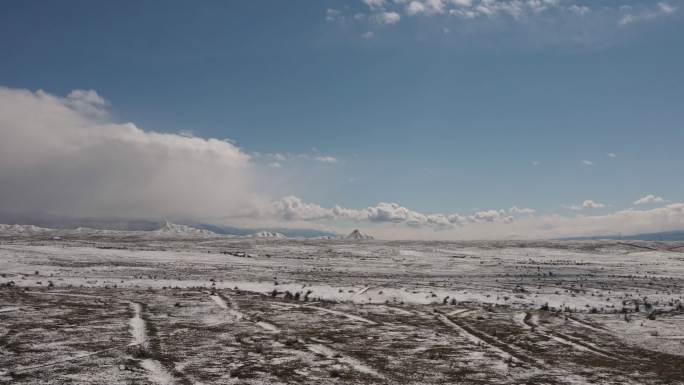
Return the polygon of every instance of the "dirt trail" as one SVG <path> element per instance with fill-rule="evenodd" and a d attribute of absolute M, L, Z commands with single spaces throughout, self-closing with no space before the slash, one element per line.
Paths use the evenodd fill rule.
<path fill-rule="evenodd" d="M 534 331 L 548 338 L 565 345 L 572 347 L 577 350 L 592 353 L 610 359 L 619 359 L 613 354 L 601 349 L 595 345 L 560 332 L 549 329 L 540 325 L 537 319 L 538 317 L 534 315 L 528 315 L 525 319 L 527 324 L 531 326 Z M 582 323 L 578 322 L 583 326 L 587 326 Z"/>
<path fill-rule="evenodd" d="M 450 318 L 443 314 L 438 314 L 437 318 L 446 325 L 456 330 L 463 336 L 475 344 L 485 346 L 496 352 L 504 359 L 519 363 L 527 363 L 539 367 L 545 367 L 545 363 L 541 360 L 527 355 L 518 348 L 484 332 L 467 323 L 462 320 Z"/>
<path fill-rule="evenodd" d="M 354 294 L 356 296 L 361 295 L 367 292 L 370 288 L 371 287 L 367 286 L 363 288 L 358 291 Z"/>
<path fill-rule="evenodd" d="M 383 305 L 379 307 L 379 308 L 391 311 L 391 312 L 395 312 L 402 315 L 411 316 L 416 315 L 412 312 L 408 310 L 404 309 L 400 307 L 394 306 Z"/>
<path fill-rule="evenodd" d="M 233 317 L 235 321 L 240 321 L 246 317 L 244 313 L 240 312 L 234 302 L 229 299 L 223 295 L 219 294 L 214 294 L 209 297 L 221 308 L 227 311 L 228 314 Z"/>
<path fill-rule="evenodd" d="M 223 298 L 217 295 L 210 295 L 210 297 L 217 305 L 223 309 L 229 309 L 229 307 Z"/>
<path fill-rule="evenodd" d="M 123 348 L 120 346 L 114 347 L 97 351 L 78 355 L 50 362 L 43 364 L 25 367 L 19 367 L 13 371 L 18 374 L 29 372 L 38 369 L 53 366 L 59 365 L 67 362 L 79 360 L 100 354 L 106 352 Z M 8 373 L 0 371 L 0 375 Z"/>
<path fill-rule="evenodd" d="M 598 332 L 606 332 L 604 329 L 599 326 L 595 326 L 590 323 L 586 321 L 572 316 L 568 316 L 567 318 L 574 323 L 575 323 L 591 330 Z"/>
<path fill-rule="evenodd" d="M 458 309 L 448 313 L 446 314 L 451 317 L 456 316 L 460 316 L 472 311 L 474 310 L 472 309 L 467 308 L 465 309 Z"/>
<path fill-rule="evenodd" d="M 526 312 L 517 312 L 512 315 L 512 317 L 513 321 L 524 330 L 533 330 L 534 327 L 528 323 L 528 318 L 529 320 L 530 313 Z"/>
<path fill-rule="evenodd" d="M 148 358 L 141 361 L 141 365 L 148 373 L 148 378 L 153 382 L 160 385 L 169 385 L 177 383 L 174 376 L 166 370 L 160 362 L 156 360 Z"/>
<path fill-rule="evenodd" d="M 349 313 L 341 311 L 334 310 L 314 305 L 310 303 L 300 304 L 294 303 L 278 302 L 278 306 L 282 306 L 287 307 L 293 309 L 313 309 L 318 311 L 336 315 L 355 321 L 362 322 L 371 325 L 377 325 L 378 323 L 363 317 Z M 405 310 L 395 307 L 391 307 L 399 312 L 407 313 L 408 316 L 414 314 Z M 388 305 L 384 307 L 390 308 Z"/>
<path fill-rule="evenodd" d="M 133 341 L 130 345 L 138 345 L 142 349 L 146 351 L 149 349 L 149 342 L 148 340 L 146 324 L 141 315 L 142 313 L 142 305 L 139 303 L 130 303 L 130 306 L 134 314 L 129 321 L 130 331 Z"/>
<path fill-rule="evenodd" d="M 307 347 L 310 351 L 323 356 L 329 359 L 337 360 L 338 362 L 346 364 L 356 371 L 382 379 L 386 379 L 383 375 L 374 369 L 366 365 L 357 359 L 344 355 L 334 349 L 322 344 L 318 343 L 316 344 L 308 344 Z"/>
<path fill-rule="evenodd" d="M 304 305 L 303 307 L 314 309 L 319 311 L 328 313 L 340 316 L 347 318 L 351 320 L 362 322 L 371 325 L 377 325 L 377 322 L 352 314 L 340 311 L 338 311 L 321 307 L 308 305 Z"/>
<path fill-rule="evenodd" d="M 279 333 L 280 332 L 279 328 L 272 324 L 264 321 L 258 321 L 260 322 L 256 322 L 256 325 L 267 331 L 275 333 Z"/>
<path fill-rule="evenodd" d="M 279 333 L 280 329 L 276 326 L 268 322 L 264 321 L 253 321 L 246 315 L 238 310 L 236 304 L 224 295 L 216 294 L 209 297 L 221 308 L 225 310 L 231 316 L 237 321 L 246 320 L 253 322 L 258 326 L 266 331 L 274 333 Z"/>
<path fill-rule="evenodd" d="M 130 331 L 133 341 L 130 345 L 135 345 L 139 347 L 141 351 L 141 355 L 146 356 L 151 354 L 146 322 L 142 317 L 143 307 L 141 303 L 133 302 L 129 304 L 133 311 L 133 315 L 129 321 Z M 148 374 L 148 379 L 154 383 L 160 385 L 172 385 L 176 383 L 174 376 L 164 368 L 160 362 L 152 358 L 146 358 L 142 359 L 138 359 L 140 366 L 146 370 Z"/>

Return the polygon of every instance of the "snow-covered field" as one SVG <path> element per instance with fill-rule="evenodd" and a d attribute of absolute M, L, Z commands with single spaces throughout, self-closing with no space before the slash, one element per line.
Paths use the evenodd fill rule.
<path fill-rule="evenodd" d="M 684 243 L 595 241 L 577 242 L 388 242 L 368 240 L 292 240 L 275 237 L 225 237 L 175 226 L 151 233 L 83 230 L 60 231 L 7 226 L 0 228 L 0 383 L 27 384 L 329 384 L 364 383 L 391 384 L 684 384 Z"/>

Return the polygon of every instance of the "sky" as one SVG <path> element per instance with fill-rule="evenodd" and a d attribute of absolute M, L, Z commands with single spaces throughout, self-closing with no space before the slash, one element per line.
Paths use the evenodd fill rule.
<path fill-rule="evenodd" d="M 46 215 L 135 217 L 199 222 L 234 226 L 315 228 L 344 233 L 355 227 L 385 239 L 549 238 L 567 236 L 684 230 L 684 60 L 682 0 L 493 0 L 205 1 L 200 4 L 177 1 L 75 1 L 49 2 L 9 0 L 0 6 L 0 211 Z"/>

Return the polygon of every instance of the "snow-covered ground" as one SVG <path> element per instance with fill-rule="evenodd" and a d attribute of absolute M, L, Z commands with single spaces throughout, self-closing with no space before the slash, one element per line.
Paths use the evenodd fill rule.
<path fill-rule="evenodd" d="M 683 383 L 684 371 L 684 243 L 594 241 L 572 242 L 385 242 L 367 239 L 295 240 L 278 237 L 227 237 L 169 223 L 162 232 L 131 232 L 92 230 L 53 230 L 23 226 L 0 227 L 0 383 L 286 383 L 519 383 L 542 384 L 609 383 Z"/>

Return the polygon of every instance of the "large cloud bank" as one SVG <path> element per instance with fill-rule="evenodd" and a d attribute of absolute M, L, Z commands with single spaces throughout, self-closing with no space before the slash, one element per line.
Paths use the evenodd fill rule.
<path fill-rule="evenodd" d="M 106 109 L 108 103 L 94 91 L 74 91 L 64 98 L 51 95 L 45 92 L 0 88 L 0 208 L 4 212 L 43 213 L 85 216 L 111 215 L 131 217 L 161 217 L 209 218 L 235 214 L 249 206 L 253 198 L 249 191 L 249 157 L 233 144 L 224 141 L 145 131 L 130 123 L 120 124 L 111 122 Z"/>
<path fill-rule="evenodd" d="M 290 221 L 343 220 L 379 224 L 387 224 L 404 225 L 415 228 L 428 227 L 438 229 L 443 229 L 461 226 L 471 223 L 509 223 L 514 221 L 516 215 L 523 215 L 532 214 L 534 210 L 527 208 L 521 209 L 515 206 L 507 210 L 492 210 L 480 211 L 468 216 L 463 216 L 459 214 L 444 214 L 438 213 L 426 214 L 415 211 L 395 203 L 380 202 L 376 205 L 362 209 L 345 208 L 338 206 L 326 208 L 314 203 L 307 203 L 294 196 L 287 196 L 272 203 L 262 215 L 266 217 L 275 218 Z"/>
<path fill-rule="evenodd" d="M 469 215 L 433 213 L 425 214 L 407 208 L 395 203 L 382 203 L 363 209 L 351 209 L 338 206 L 327 208 L 314 203 L 307 203 L 294 196 L 288 196 L 272 203 L 261 215 L 266 218 L 277 218 L 283 221 L 299 222 L 304 221 L 351 221 L 371 225 L 375 233 L 388 238 L 431 239 L 489 239 L 512 238 L 552 238 L 570 236 L 628 234 L 643 232 L 654 232 L 676 230 L 684 228 L 684 203 L 674 203 L 661 207 L 645 210 L 629 209 L 598 215 L 579 215 L 567 216 L 544 214 L 535 216 L 535 210 L 514 206 L 509 209 L 485 210 Z M 582 205 L 589 208 L 600 208 L 605 207 L 587 199 Z"/>

